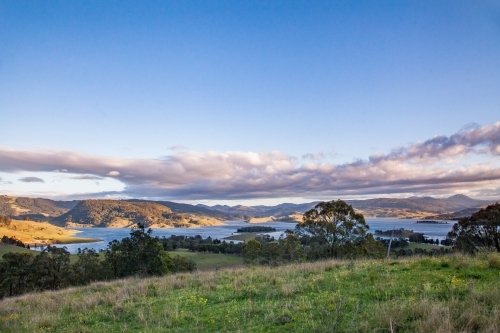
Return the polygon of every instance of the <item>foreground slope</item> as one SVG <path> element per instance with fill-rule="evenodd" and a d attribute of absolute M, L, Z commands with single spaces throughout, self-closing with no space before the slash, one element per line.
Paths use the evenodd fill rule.
<path fill-rule="evenodd" d="M 129 279 L 54 292 L 31 295 L 0 301 L 0 332 L 232 332 L 496 332 L 500 331 L 500 311 L 497 303 L 500 298 L 500 257 L 496 254 L 482 254 L 474 258 L 459 256 L 436 258 L 420 258 L 405 260 L 346 262 L 330 261 L 300 264 L 272 268 L 254 267 L 172 275 L 149 279 Z"/>

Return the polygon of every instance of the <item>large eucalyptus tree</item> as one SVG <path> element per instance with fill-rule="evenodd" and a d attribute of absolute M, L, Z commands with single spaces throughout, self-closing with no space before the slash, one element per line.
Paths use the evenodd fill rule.
<path fill-rule="evenodd" d="M 336 201 L 320 202 L 314 208 L 306 212 L 303 217 L 303 222 L 297 224 L 295 231 L 301 238 L 305 236 L 320 244 L 328 246 L 328 256 L 337 257 L 343 247 L 350 247 L 354 244 L 364 240 L 369 227 L 366 222 L 362 214 L 356 213 L 352 206 L 341 200 Z"/>
<path fill-rule="evenodd" d="M 458 223 L 454 225 L 452 229 L 448 234 L 448 238 L 452 239 L 456 248 L 459 250 L 470 252 L 474 252 L 482 249 L 500 252 L 500 203 L 497 203 L 480 210 L 468 217 L 460 219 Z"/>

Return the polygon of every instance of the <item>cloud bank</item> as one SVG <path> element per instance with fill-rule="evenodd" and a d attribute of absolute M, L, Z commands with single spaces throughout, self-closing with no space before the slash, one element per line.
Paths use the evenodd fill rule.
<path fill-rule="evenodd" d="M 252 152 L 181 152 L 159 159 L 118 158 L 92 155 L 71 151 L 28 151 L 0 148 L 0 172 L 46 172 L 65 169 L 69 173 L 81 175 L 81 179 L 113 177 L 126 185 L 124 192 L 118 193 L 124 196 L 179 199 L 235 199 L 353 195 L 373 195 L 403 193 L 450 192 L 463 189 L 480 189 L 486 187 L 500 187 L 500 168 L 498 164 L 500 152 L 500 122 L 481 127 L 477 126 L 462 130 L 450 136 L 440 136 L 404 147 L 397 147 L 387 154 L 376 154 L 365 159 L 343 164 L 322 163 L 319 155 L 307 154 L 301 159 L 274 151 L 256 153 Z M 479 163 L 469 162 L 479 155 L 485 162 Z"/>
<path fill-rule="evenodd" d="M 81 180 L 101 180 L 104 178 L 96 176 L 84 174 L 84 175 L 73 176 L 71 177 L 67 177 L 68 179 Z"/>
<path fill-rule="evenodd" d="M 44 183 L 44 180 L 40 178 L 36 177 L 25 177 L 18 179 L 19 181 L 29 183 L 39 182 L 40 183 Z"/>

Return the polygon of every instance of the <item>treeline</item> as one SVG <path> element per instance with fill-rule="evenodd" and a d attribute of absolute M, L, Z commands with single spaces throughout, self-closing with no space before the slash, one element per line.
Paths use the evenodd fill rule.
<path fill-rule="evenodd" d="M 407 239 L 400 237 L 391 239 L 384 239 L 377 237 L 376 240 L 382 243 L 386 249 L 389 247 L 389 242 L 391 245 L 391 253 L 398 257 L 404 256 L 423 255 L 434 256 L 447 254 L 453 252 L 453 249 L 447 248 L 431 249 L 427 250 L 422 248 L 408 249 L 409 243 Z M 447 239 L 446 240 L 442 240 L 445 244 L 451 240 Z M 439 240 L 436 238 L 436 245 L 439 244 Z M 435 244 L 428 241 L 427 244 Z"/>
<path fill-rule="evenodd" d="M 391 250 L 391 254 L 392 253 L 397 257 L 405 257 L 417 255 L 424 256 L 439 256 L 449 254 L 453 252 L 453 249 L 445 248 L 441 247 L 438 249 L 429 249 L 416 248 L 412 250 L 413 249 L 405 249 L 403 248 Z"/>
<path fill-rule="evenodd" d="M 453 241 L 452 240 L 448 238 L 443 240 L 428 238 L 423 235 L 425 234 L 419 233 L 415 233 L 409 236 L 409 241 L 414 243 L 427 244 L 431 244 L 447 246 L 451 246 L 453 245 Z"/>
<path fill-rule="evenodd" d="M 436 238 L 436 239 L 426 237 L 421 233 L 413 233 L 407 239 L 402 237 L 393 237 L 391 247 L 404 247 L 408 246 L 410 242 L 418 244 L 429 244 L 433 245 L 452 246 L 454 242 L 448 238 L 440 240 Z M 387 249 L 390 239 L 384 238 L 376 237 L 376 240 L 381 241 Z"/>
<path fill-rule="evenodd" d="M 243 233 L 242 232 L 252 233 L 257 232 L 275 232 L 277 231 L 275 228 L 266 226 L 252 226 L 250 227 L 245 227 L 239 228 L 238 227 L 237 232 Z"/>
<path fill-rule="evenodd" d="M 14 237 L 3 236 L 0 241 L 2 244 L 18 246 L 19 247 L 26 248 L 30 249 L 29 245 L 25 245 L 22 241 L 18 239 L 14 236 Z"/>
<path fill-rule="evenodd" d="M 30 253 L 14 253 L 10 252 L 3 255 L 0 264 L 0 297 L 20 295 L 29 292 L 60 289 L 65 287 L 83 285 L 96 281 L 109 280 L 131 276 L 158 276 L 172 272 L 191 271 L 197 268 L 191 260 L 178 256 L 172 257 L 164 249 L 158 237 L 151 237 L 151 228 L 147 232 L 141 225 L 138 229 L 132 229 L 130 237 L 110 242 L 101 255 L 95 251 L 90 249 L 78 250 L 78 259 L 74 264 L 70 264 L 70 253 L 64 248 L 49 246 L 38 255 Z"/>
<path fill-rule="evenodd" d="M 258 237 L 247 242 L 243 250 L 243 254 L 247 262 L 251 262 L 266 265 L 276 265 L 284 263 L 300 261 L 314 261 L 323 259 L 334 258 L 352 259 L 359 258 L 381 258 L 384 254 L 384 248 L 381 242 L 375 241 L 370 233 L 363 239 L 338 245 L 333 253 L 330 244 L 324 239 L 315 237 L 299 236 L 295 230 L 286 230 L 285 234 L 281 236 L 278 240 L 271 240 L 265 237 Z"/>
<path fill-rule="evenodd" d="M 192 236 L 180 236 L 172 235 L 167 238 L 164 236 L 158 240 L 162 245 L 164 250 L 169 251 L 174 251 L 178 249 L 187 249 L 193 252 L 206 252 L 228 254 L 241 254 L 245 244 L 243 243 L 234 243 L 233 241 L 227 242 L 225 240 L 213 239 L 210 236 L 204 239 L 200 235 Z"/>

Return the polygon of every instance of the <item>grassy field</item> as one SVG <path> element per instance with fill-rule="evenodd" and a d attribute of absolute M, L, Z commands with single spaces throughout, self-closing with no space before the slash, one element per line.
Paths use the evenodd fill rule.
<path fill-rule="evenodd" d="M 383 261 L 328 261 L 290 265 L 273 268 L 254 267 L 180 274 L 148 279 L 135 278 L 46 293 L 36 294 L 0 301 L 0 332 L 293 332 L 498 332 L 500 328 L 500 256 L 496 254 L 481 254 L 473 258 L 459 255 L 437 258 L 417 258 Z"/>
<path fill-rule="evenodd" d="M 234 240 L 243 241 L 247 241 L 251 239 L 253 239 L 259 235 L 259 233 L 241 233 L 243 234 L 238 234 L 230 236 L 224 238 L 224 240 L 230 240 L 228 241 Z"/>
<path fill-rule="evenodd" d="M 235 255 L 231 255 L 210 253 L 190 252 L 185 249 L 181 249 L 169 252 L 172 258 L 177 255 L 188 258 L 196 263 L 198 270 L 206 270 L 223 268 L 243 265 L 243 258 Z"/>
<path fill-rule="evenodd" d="M 1 259 L 4 254 L 9 252 L 22 253 L 28 253 L 30 252 L 34 254 L 35 255 L 37 255 L 39 252 L 33 250 L 29 250 L 24 248 L 12 245 L 1 244 L 0 242 L 0 261 Z"/>

